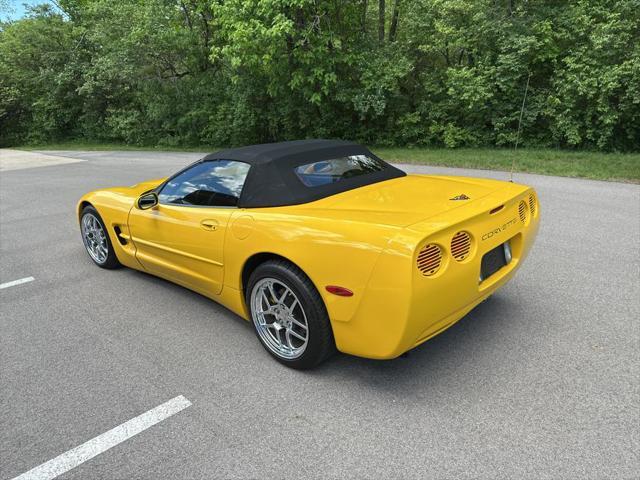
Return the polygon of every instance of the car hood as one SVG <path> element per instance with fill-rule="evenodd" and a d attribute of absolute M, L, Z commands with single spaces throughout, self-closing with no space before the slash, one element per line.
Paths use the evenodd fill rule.
<path fill-rule="evenodd" d="M 124 187 L 129 189 L 132 194 L 139 195 L 149 190 L 152 190 L 166 180 L 166 178 L 161 178 L 157 179 L 149 180 L 130 186 L 132 187 Z"/>
<path fill-rule="evenodd" d="M 149 180 L 130 186 L 116 187 L 112 187 L 95 191 L 95 193 L 111 194 L 124 199 L 128 198 L 135 199 L 139 197 L 143 193 L 153 189 L 162 183 L 166 179 L 164 178 Z"/>
<path fill-rule="evenodd" d="M 307 209 L 312 210 L 317 214 L 328 215 L 337 219 L 371 222 L 402 227 L 416 223 L 457 208 L 464 207 L 497 191 L 508 187 L 510 183 L 495 180 L 461 177 L 418 175 L 407 175 L 407 176 L 381 182 L 345 192 L 308 204 Z"/>

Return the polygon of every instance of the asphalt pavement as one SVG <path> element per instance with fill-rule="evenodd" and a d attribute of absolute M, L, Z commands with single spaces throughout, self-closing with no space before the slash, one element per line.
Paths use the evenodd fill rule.
<path fill-rule="evenodd" d="M 300 372 L 283 367 L 268 356 L 245 321 L 198 294 L 143 273 L 125 269 L 106 271 L 95 267 L 82 247 L 75 211 L 76 200 L 89 190 L 166 176 L 201 156 L 193 152 L 40 152 L 54 158 L 85 160 L 24 169 L 14 166 L 0 174 L 0 284 L 30 277 L 34 280 L 0 289 L 0 479 L 11 479 L 181 395 L 190 405 L 59 476 L 66 479 L 253 478 L 638 478 L 640 467 L 640 185 L 518 174 L 514 180 L 536 187 L 541 202 L 541 229 L 534 249 L 514 280 L 447 331 L 395 361 L 374 361 L 339 354 L 314 371 Z M 406 170 L 507 179 L 507 173 L 412 166 Z"/>

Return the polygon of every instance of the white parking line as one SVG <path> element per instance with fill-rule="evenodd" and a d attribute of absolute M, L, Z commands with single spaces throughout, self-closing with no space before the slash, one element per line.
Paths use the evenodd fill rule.
<path fill-rule="evenodd" d="M 34 280 L 34 277 L 26 277 L 21 279 L 20 279 L 0 284 L 0 289 L 8 288 L 14 286 L 30 282 Z"/>
<path fill-rule="evenodd" d="M 181 395 L 140 415 L 88 441 L 31 470 L 20 475 L 12 480 L 39 480 L 52 479 L 74 468 L 113 447 L 190 406 L 191 402 Z"/>

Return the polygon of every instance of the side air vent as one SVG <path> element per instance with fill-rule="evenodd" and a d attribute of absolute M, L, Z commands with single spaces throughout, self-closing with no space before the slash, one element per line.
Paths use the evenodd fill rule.
<path fill-rule="evenodd" d="M 455 260 L 459 262 L 467 258 L 470 252 L 471 248 L 471 239 L 469 233 L 462 231 L 455 234 L 452 239 L 451 244 L 451 253 Z"/>
<path fill-rule="evenodd" d="M 530 194 L 529 197 L 529 206 L 530 212 L 532 217 L 535 216 L 536 210 L 536 203 L 535 198 L 533 194 Z"/>
<path fill-rule="evenodd" d="M 526 223 L 527 217 L 527 204 L 523 201 L 522 200 L 519 204 L 518 210 L 520 219 L 522 223 Z"/>
<path fill-rule="evenodd" d="M 417 258 L 417 266 L 424 276 L 430 276 L 435 274 L 440 269 L 442 261 L 442 250 L 438 245 L 432 244 L 427 244 L 420 252 Z"/>
<path fill-rule="evenodd" d="M 124 235 L 123 235 L 120 227 L 116 225 L 115 227 L 114 225 L 114 230 L 116 234 L 116 236 L 118 240 L 121 245 L 125 245 L 127 244 L 127 240 Z"/>

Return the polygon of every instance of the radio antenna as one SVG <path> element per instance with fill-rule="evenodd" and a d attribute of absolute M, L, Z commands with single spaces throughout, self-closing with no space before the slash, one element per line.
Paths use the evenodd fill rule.
<path fill-rule="evenodd" d="M 516 154 L 518 146 L 519 140 L 519 136 L 521 131 L 521 127 L 523 116 L 526 100 L 531 74 L 531 72 L 529 72 L 526 85 L 520 114 L 515 142 L 514 151 L 514 157 L 512 161 L 510 176 L 510 182 L 513 182 L 513 175 L 515 167 L 516 158 Z"/>

